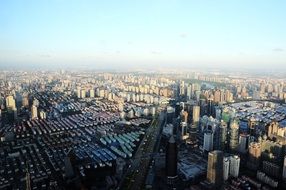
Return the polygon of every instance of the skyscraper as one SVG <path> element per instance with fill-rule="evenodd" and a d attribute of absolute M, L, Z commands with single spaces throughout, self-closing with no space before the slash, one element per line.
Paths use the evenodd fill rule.
<path fill-rule="evenodd" d="M 185 122 L 181 122 L 180 127 L 181 125 L 181 131 L 180 129 L 181 134 L 180 137 L 183 141 L 184 140 L 188 137 L 187 134 L 187 123 Z"/>
<path fill-rule="evenodd" d="M 95 94 L 94 89 L 90 89 L 89 94 L 89 95 L 90 98 L 94 98 L 95 96 Z"/>
<path fill-rule="evenodd" d="M 220 102 L 221 98 L 221 94 L 220 90 L 216 90 L 214 93 L 214 102 L 216 103 Z"/>
<path fill-rule="evenodd" d="M 24 96 L 22 100 L 22 106 L 25 107 L 29 107 L 29 101 L 28 96 Z"/>
<path fill-rule="evenodd" d="M 36 97 L 33 101 L 32 105 L 33 105 L 37 107 L 39 107 L 40 103 L 38 99 L 37 101 Z"/>
<path fill-rule="evenodd" d="M 77 94 L 76 92 L 77 98 L 81 98 L 81 88 L 79 86 L 77 89 Z"/>
<path fill-rule="evenodd" d="M 260 143 L 252 142 L 251 142 L 249 146 L 249 155 L 248 162 L 247 164 L 250 169 L 255 169 L 259 166 L 260 162 L 261 152 L 261 145 Z"/>
<path fill-rule="evenodd" d="M 238 121 L 235 119 L 231 121 L 230 126 L 230 136 L 229 147 L 231 152 L 236 152 L 238 148 L 239 142 L 239 128 Z"/>
<path fill-rule="evenodd" d="M 181 112 L 182 122 L 188 123 L 188 112 L 187 111 L 183 111 Z"/>
<path fill-rule="evenodd" d="M 223 180 L 223 152 L 218 150 L 214 150 L 216 151 L 209 152 L 208 157 L 207 177 L 207 180 L 211 183 L 217 186 L 219 186 L 222 184 Z"/>
<path fill-rule="evenodd" d="M 224 157 L 223 166 L 223 178 L 225 181 L 228 180 L 229 176 L 229 169 L 230 161 L 229 157 Z"/>
<path fill-rule="evenodd" d="M 46 112 L 42 110 L 39 112 L 40 119 L 41 118 L 42 119 L 46 119 Z"/>
<path fill-rule="evenodd" d="M 197 126 L 199 122 L 200 116 L 200 107 L 198 106 L 193 106 L 193 118 L 192 116 L 193 123 L 196 127 Z"/>
<path fill-rule="evenodd" d="M 173 119 L 175 115 L 175 109 L 173 107 L 169 106 L 167 108 L 167 115 L 166 113 L 167 117 L 166 115 L 167 119 L 166 117 L 167 123 L 168 124 L 169 124 L 173 122 Z"/>
<path fill-rule="evenodd" d="M 227 124 L 223 121 L 221 121 L 219 128 L 219 144 L 218 149 L 223 151 L 224 149 L 225 151 L 225 147 L 227 138 L 226 139 L 227 135 Z"/>
<path fill-rule="evenodd" d="M 81 98 L 85 98 L 86 97 L 86 93 L 85 89 L 82 89 L 81 92 Z"/>
<path fill-rule="evenodd" d="M 190 100 L 192 97 L 192 86 L 190 83 L 187 87 L 187 100 Z"/>
<path fill-rule="evenodd" d="M 212 151 L 213 149 L 213 132 L 210 130 L 209 130 L 205 132 L 204 135 L 204 140 L 203 149 L 206 151 Z"/>
<path fill-rule="evenodd" d="M 255 118 L 251 117 L 248 122 L 248 125 L 250 133 L 251 136 L 255 136 L 256 122 Z"/>
<path fill-rule="evenodd" d="M 226 90 L 225 93 L 225 100 L 226 102 L 230 102 L 233 101 L 233 94 L 228 90 Z"/>
<path fill-rule="evenodd" d="M 239 137 L 239 143 L 238 152 L 242 153 L 243 154 L 247 153 L 249 142 L 249 135 L 247 134 L 240 134 Z"/>
<path fill-rule="evenodd" d="M 185 94 L 185 85 L 184 81 L 181 81 L 180 84 L 180 96 L 184 96 Z"/>
<path fill-rule="evenodd" d="M 31 109 L 31 118 L 33 119 L 37 119 L 38 117 L 38 113 L 37 108 L 34 104 Z"/>
<path fill-rule="evenodd" d="M 174 136 L 171 136 L 167 144 L 166 153 L 166 169 L 167 183 L 169 184 L 173 184 L 175 181 L 177 177 L 177 145 Z"/>
<path fill-rule="evenodd" d="M 210 116 L 215 116 L 214 110 L 213 99 L 208 99 L 207 104 L 207 115 Z"/>
<path fill-rule="evenodd" d="M 16 107 L 16 105 L 14 97 L 11 95 L 10 95 L 6 97 L 6 107 L 9 109 L 14 110 Z"/>
<path fill-rule="evenodd" d="M 230 157 L 230 169 L 229 174 L 234 177 L 238 177 L 239 173 L 240 163 L 240 157 L 236 155 L 234 155 Z"/>

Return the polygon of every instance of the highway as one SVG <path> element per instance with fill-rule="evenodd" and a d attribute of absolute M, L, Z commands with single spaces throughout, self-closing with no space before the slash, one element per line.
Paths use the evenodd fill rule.
<path fill-rule="evenodd" d="M 162 128 L 165 123 L 165 112 L 161 112 L 158 118 L 153 120 L 144 137 L 134 157 L 130 167 L 123 177 L 122 183 L 120 185 L 118 189 L 132 189 L 136 190 L 143 189 L 143 185 L 145 184 L 145 179 L 148 172 L 150 163 L 154 155 L 155 153 L 156 155 L 157 150 L 156 146 L 161 134 L 160 133 Z"/>

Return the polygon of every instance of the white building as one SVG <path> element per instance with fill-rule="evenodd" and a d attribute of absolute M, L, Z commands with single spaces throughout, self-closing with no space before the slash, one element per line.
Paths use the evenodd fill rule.
<path fill-rule="evenodd" d="M 206 151 L 212 151 L 213 149 L 213 133 L 210 131 L 208 131 L 204 133 L 204 140 L 203 149 Z"/>
<path fill-rule="evenodd" d="M 104 89 L 100 89 L 99 92 L 99 97 L 104 98 L 105 93 Z"/>
<path fill-rule="evenodd" d="M 128 93 L 126 99 L 127 102 L 130 102 L 131 101 L 131 97 L 130 93 Z"/>
<path fill-rule="evenodd" d="M 41 110 L 39 114 L 41 119 L 46 119 L 46 112 L 42 110 Z"/>
<path fill-rule="evenodd" d="M 83 88 L 81 91 L 81 98 L 85 98 L 86 96 L 86 92 Z"/>
<path fill-rule="evenodd" d="M 76 92 L 78 92 L 76 94 L 78 99 L 79 98 L 81 97 L 81 89 L 79 88 L 78 87 Z"/>
<path fill-rule="evenodd" d="M 120 112 L 120 117 L 121 119 L 125 119 L 125 115 L 126 115 L 124 111 Z"/>
<path fill-rule="evenodd" d="M 133 118 L 134 116 L 134 111 L 131 109 L 128 113 L 128 118 Z"/>
<path fill-rule="evenodd" d="M 192 85 L 191 84 L 187 86 L 187 98 L 189 101 L 192 97 Z"/>
<path fill-rule="evenodd" d="M 38 115 L 37 108 L 34 104 L 31 109 L 31 118 L 33 119 L 37 119 L 38 117 Z"/>
<path fill-rule="evenodd" d="M 239 173 L 240 163 L 240 157 L 238 155 L 234 155 L 230 157 L 230 169 L 229 174 L 234 177 L 238 177 Z"/>
<path fill-rule="evenodd" d="M 95 96 L 95 94 L 94 89 L 90 89 L 89 94 L 90 98 L 94 98 Z"/>
<path fill-rule="evenodd" d="M 150 113 L 151 111 L 151 115 L 154 116 L 155 116 L 156 112 L 156 108 L 154 107 L 152 107 Z"/>
<path fill-rule="evenodd" d="M 149 109 L 147 108 L 146 107 L 143 111 L 144 116 L 148 116 L 149 114 Z"/>
<path fill-rule="evenodd" d="M 185 85 L 184 81 L 181 81 L 180 86 L 180 95 L 185 95 Z"/>
<path fill-rule="evenodd" d="M 224 157 L 223 168 L 223 177 L 225 181 L 228 180 L 229 176 L 229 169 L 230 161 L 229 157 Z"/>
<path fill-rule="evenodd" d="M 184 140 L 188 138 L 187 131 L 187 123 L 185 122 L 181 122 L 181 136 L 180 136 L 182 140 Z"/>

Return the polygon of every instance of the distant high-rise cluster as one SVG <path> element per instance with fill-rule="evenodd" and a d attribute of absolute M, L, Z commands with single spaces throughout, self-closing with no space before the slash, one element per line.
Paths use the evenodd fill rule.
<path fill-rule="evenodd" d="M 44 71 L 18 72 L 14 73 L 0 71 L 0 149 L 2 168 L 0 172 L 0 188 L 21 189 L 27 184 L 32 188 L 38 187 L 43 188 L 53 185 L 57 189 L 64 187 L 81 187 L 89 189 L 105 186 L 116 189 L 152 188 L 165 189 L 172 188 L 185 189 L 189 188 L 214 189 L 265 189 L 286 188 L 286 104 L 286 84 L 284 79 L 268 79 L 261 77 L 236 76 L 206 72 L 176 73 L 112 72 L 72 71 Z M 17 177 L 29 179 L 25 183 Z"/>

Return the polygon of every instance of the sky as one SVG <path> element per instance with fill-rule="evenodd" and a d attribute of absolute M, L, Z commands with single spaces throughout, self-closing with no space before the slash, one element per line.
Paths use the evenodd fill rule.
<path fill-rule="evenodd" d="M 0 67 L 43 67 L 66 66 L 91 67 L 100 69 L 135 68 L 139 67 L 154 68 L 216 68 L 275 69 L 286 70 L 286 0 L 280 0 L 184 0 L 24 0 L 0 0 Z"/>

